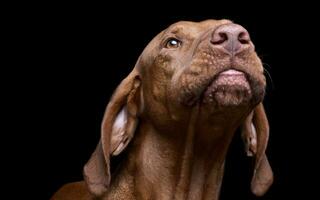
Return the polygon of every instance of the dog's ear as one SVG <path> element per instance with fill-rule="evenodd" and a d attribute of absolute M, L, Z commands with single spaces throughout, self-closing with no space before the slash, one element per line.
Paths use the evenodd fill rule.
<path fill-rule="evenodd" d="M 246 150 L 248 156 L 255 156 L 255 164 L 253 177 L 251 183 L 251 191 L 257 196 L 262 196 L 269 188 L 273 182 L 273 173 L 267 158 L 265 151 L 267 146 L 269 135 L 269 126 L 268 122 L 262 103 L 259 103 L 254 109 L 248 116 L 244 122 L 242 129 L 242 137 L 244 141 Z"/>
<path fill-rule="evenodd" d="M 123 80 L 117 88 L 107 106 L 103 119 L 101 130 L 101 138 L 97 147 L 89 160 L 84 167 L 83 171 L 85 180 L 90 192 L 96 197 L 102 196 L 107 190 L 110 184 L 111 179 L 110 170 L 110 155 L 117 155 L 123 151 L 133 137 L 138 121 L 138 117 L 142 104 L 140 97 L 141 93 L 141 80 L 137 71 L 134 69 L 128 76 L 127 78 Z"/>

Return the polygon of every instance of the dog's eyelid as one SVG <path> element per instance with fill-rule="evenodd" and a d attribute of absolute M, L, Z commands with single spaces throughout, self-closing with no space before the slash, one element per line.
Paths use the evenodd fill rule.
<path fill-rule="evenodd" d="M 182 41 L 181 40 L 176 38 L 177 37 L 170 37 L 166 39 L 164 43 L 164 47 L 167 48 L 171 48 L 169 49 L 176 48 L 177 48 L 181 46 L 182 45 Z"/>

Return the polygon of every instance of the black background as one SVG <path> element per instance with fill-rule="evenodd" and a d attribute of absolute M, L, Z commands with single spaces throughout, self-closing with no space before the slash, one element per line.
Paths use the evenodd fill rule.
<path fill-rule="evenodd" d="M 113 91 L 123 78 L 130 72 L 143 49 L 154 36 L 169 25 L 180 20 L 198 21 L 210 18 L 218 19 L 227 18 L 246 27 L 249 32 L 257 50 L 272 78 L 268 78 L 267 94 L 264 102 L 271 127 L 270 140 L 267 153 L 275 174 L 275 183 L 263 199 L 284 199 L 301 196 L 307 199 L 317 184 L 311 184 L 311 180 L 316 180 L 315 165 L 317 157 L 314 153 L 316 149 L 316 140 L 312 137 L 319 131 L 312 128 L 313 120 L 312 113 L 316 113 L 316 100 L 312 86 L 316 86 L 317 78 L 312 47 L 316 41 L 315 24 L 312 20 L 312 11 L 301 5 L 281 7 L 277 5 L 250 4 L 236 5 L 219 5 L 214 2 L 192 4 L 188 7 L 161 2 L 151 3 L 135 7 L 126 3 L 117 6 L 85 4 L 20 5 L 18 10 L 8 14 L 6 19 L 15 19 L 9 25 L 8 32 L 10 36 L 8 52 L 13 54 L 7 68 L 12 76 L 5 82 L 11 99 L 9 118 L 14 122 L 10 124 L 9 135 L 13 137 L 5 148 L 10 161 L 6 162 L 14 172 L 7 174 L 11 177 L 9 187 L 12 195 L 22 195 L 31 199 L 47 199 L 64 183 L 82 180 L 82 168 L 93 151 L 99 139 L 99 129 L 105 107 Z M 250 192 L 249 187 L 252 170 L 252 160 L 246 158 L 238 135 L 231 146 L 227 162 L 227 167 L 221 195 L 221 199 L 256 199 Z"/>

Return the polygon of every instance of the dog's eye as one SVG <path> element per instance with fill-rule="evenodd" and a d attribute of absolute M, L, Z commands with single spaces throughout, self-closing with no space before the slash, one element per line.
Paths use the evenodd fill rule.
<path fill-rule="evenodd" d="M 178 41 L 180 40 L 173 38 L 171 38 L 167 40 L 165 47 L 168 48 L 176 48 L 180 47 L 181 43 L 181 41 Z"/>

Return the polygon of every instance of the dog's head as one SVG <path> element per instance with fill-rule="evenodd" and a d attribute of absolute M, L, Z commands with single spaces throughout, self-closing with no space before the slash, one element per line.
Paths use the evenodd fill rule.
<path fill-rule="evenodd" d="M 265 79 L 261 62 L 254 50 L 254 46 L 250 39 L 248 32 L 242 27 L 227 20 L 216 21 L 214 20 L 209 20 L 200 23 L 188 22 L 179 22 L 170 26 L 153 39 L 141 55 L 138 65 L 138 69 L 142 75 L 142 79 L 149 84 L 144 84 L 143 88 L 145 100 L 145 105 L 149 112 L 147 113 L 159 113 L 158 108 L 161 113 L 166 113 L 175 119 L 185 118 L 186 114 L 194 104 L 199 103 L 207 109 L 212 112 L 223 107 L 236 107 L 254 105 L 261 101 L 264 95 Z"/>
<path fill-rule="evenodd" d="M 109 156 L 119 154 L 127 145 L 133 137 L 139 119 L 151 121 L 156 128 L 165 130 L 185 123 L 192 111 L 193 107 L 198 106 L 201 110 L 201 115 L 205 116 L 203 123 L 211 123 L 210 119 L 218 113 L 242 113 L 246 115 L 251 112 L 244 124 L 243 129 L 244 137 L 256 157 L 255 174 L 252 183 L 252 189 L 255 194 L 262 195 L 272 183 L 272 173 L 264 152 L 268 138 L 268 123 L 261 102 L 264 96 L 266 83 L 261 62 L 255 51 L 248 32 L 241 26 L 226 20 L 208 20 L 199 23 L 191 22 L 179 22 L 172 25 L 157 35 L 147 46 L 139 58 L 132 72 L 124 79 L 115 92 L 107 107 L 102 126 L 101 140 L 95 152 L 84 169 L 85 178 L 92 193 L 100 195 L 106 191 L 110 183 Z"/>

